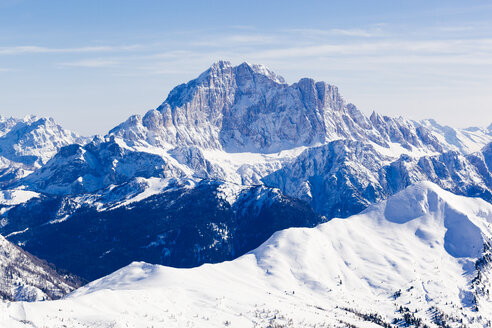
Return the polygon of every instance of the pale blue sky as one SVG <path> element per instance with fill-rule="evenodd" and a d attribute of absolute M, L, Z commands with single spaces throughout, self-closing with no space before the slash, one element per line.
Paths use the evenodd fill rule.
<path fill-rule="evenodd" d="M 383 114 L 414 119 L 435 118 L 442 123 L 460 127 L 489 124 L 492 120 L 492 4 L 488 1 L 185 1 L 158 1 L 90 0 L 80 1 L 0 0 L 0 114 L 10 116 L 36 115 L 53 117 L 64 126 L 82 134 L 104 133 L 133 113 L 142 114 L 160 104 L 174 86 L 196 77 L 215 61 L 222 59 L 238 64 L 244 61 L 265 64 L 292 84 L 302 77 L 310 77 L 337 85 L 346 100 L 355 104 L 367 114 L 374 110 Z"/>

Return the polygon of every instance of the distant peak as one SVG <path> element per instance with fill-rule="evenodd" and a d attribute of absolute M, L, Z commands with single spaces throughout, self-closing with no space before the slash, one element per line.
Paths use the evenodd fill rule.
<path fill-rule="evenodd" d="M 258 64 L 253 64 L 246 62 L 244 62 L 236 66 L 232 66 L 231 62 L 222 60 L 219 60 L 211 65 L 210 68 L 200 75 L 199 79 L 205 77 L 205 76 L 216 75 L 220 76 L 225 73 L 225 74 L 233 72 L 237 73 L 238 72 L 246 69 L 250 71 L 255 74 L 264 76 L 273 81 L 280 84 L 284 84 L 285 80 L 283 77 L 278 75 L 274 72 L 264 65 Z"/>
<path fill-rule="evenodd" d="M 39 118 L 39 117 L 35 115 L 29 114 L 30 115 L 26 115 L 23 119 L 24 122 L 31 123 L 38 120 Z"/>
<path fill-rule="evenodd" d="M 274 72 L 264 65 L 260 64 L 251 64 L 247 62 L 243 62 L 243 63 L 237 66 L 237 68 L 244 67 L 249 67 L 254 73 L 265 76 L 274 81 L 278 83 L 283 84 L 285 83 L 285 79 L 281 76 L 278 75 Z"/>
<path fill-rule="evenodd" d="M 382 122 L 383 120 L 382 116 L 377 112 L 373 110 L 373 111 L 370 116 L 370 119 L 373 123 L 378 122 Z"/>
<path fill-rule="evenodd" d="M 205 71 L 200 75 L 198 79 L 209 76 L 221 76 L 225 74 L 229 74 L 234 68 L 230 62 L 228 61 L 221 60 L 216 62 L 215 62 Z"/>
<path fill-rule="evenodd" d="M 197 78 L 198 81 L 205 80 L 212 76 L 221 76 L 231 71 L 232 67 L 231 62 L 221 60 L 214 63 Z"/>
<path fill-rule="evenodd" d="M 231 63 L 228 61 L 220 60 L 214 63 L 210 66 L 210 69 L 214 70 L 228 68 L 232 67 Z"/>

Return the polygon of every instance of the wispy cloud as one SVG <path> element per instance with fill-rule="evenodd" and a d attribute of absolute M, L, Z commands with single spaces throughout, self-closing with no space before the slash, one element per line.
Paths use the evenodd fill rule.
<path fill-rule="evenodd" d="M 378 24 L 377 26 L 366 28 L 361 28 L 343 29 L 339 28 L 329 29 L 293 29 L 285 30 L 286 32 L 291 33 L 300 34 L 304 36 L 313 38 L 331 36 L 354 37 L 370 38 L 371 37 L 382 36 L 384 32 L 382 28 L 383 24 Z"/>
<path fill-rule="evenodd" d="M 287 58 L 304 57 L 327 56 L 338 56 L 349 55 L 360 56 L 371 55 L 384 57 L 388 55 L 402 54 L 407 55 L 411 54 L 416 55 L 427 55 L 478 54 L 488 54 L 492 55 L 492 39 L 479 39 L 477 40 L 444 40 L 428 41 L 424 40 L 408 41 L 389 40 L 372 42 L 344 43 L 334 43 L 297 47 L 290 47 L 270 49 L 256 52 L 256 56 L 260 58 Z"/>
<path fill-rule="evenodd" d="M 190 45 L 194 46 L 207 47 L 230 47 L 234 46 L 255 45 L 265 45 L 269 44 L 278 43 L 280 38 L 280 35 L 256 34 L 232 34 L 228 35 L 216 36 L 212 38 L 208 36 L 205 40 L 201 40 L 191 41 Z"/>
<path fill-rule="evenodd" d="M 120 63 L 120 61 L 116 60 L 106 59 L 102 59 L 96 58 L 98 59 L 89 59 L 71 62 L 66 62 L 58 64 L 61 66 L 70 67 L 94 68 L 101 68 L 114 66 Z"/>
<path fill-rule="evenodd" d="M 0 47 L 0 55 L 32 54 L 53 53 L 81 53 L 100 52 L 121 51 L 125 51 L 136 50 L 143 47 L 140 45 L 118 46 L 87 46 L 81 47 L 59 48 L 53 47 L 35 46 L 31 46 L 20 46 Z"/>
<path fill-rule="evenodd" d="M 435 29 L 438 31 L 445 32 L 452 32 L 450 33 L 458 32 L 473 31 L 475 28 L 475 26 L 472 26 L 469 25 L 465 26 L 439 26 Z"/>
<path fill-rule="evenodd" d="M 232 29 L 243 30 L 256 30 L 256 27 L 252 25 L 232 25 L 231 27 Z"/>

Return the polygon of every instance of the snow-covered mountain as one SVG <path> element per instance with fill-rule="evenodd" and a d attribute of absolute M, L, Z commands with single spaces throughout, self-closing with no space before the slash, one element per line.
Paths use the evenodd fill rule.
<path fill-rule="evenodd" d="M 75 276 L 69 274 L 61 275 L 58 273 L 46 263 L 26 252 L 19 247 L 12 244 L 0 235 L 0 299 L 15 301 L 27 301 L 48 300 L 57 299 L 65 295 L 81 285 L 81 281 Z"/>
<path fill-rule="evenodd" d="M 431 131 L 434 136 L 445 146 L 447 150 L 455 150 L 466 154 L 476 152 L 478 151 L 491 141 L 490 138 L 492 135 L 492 123 L 486 128 L 471 127 L 466 129 L 458 129 L 448 126 L 442 126 L 433 119 L 428 119 L 417 122 L 413 122 L 417 125 L 423 126 Z"/>
<path fill-rule="evenodd" d="M 368 119 L 352 104 L 347 104 L 335 86 L 305 78 L 291 85 L 285 84 L 283 79 L 263 66 L 244 63 L 238 66 L 233 66 L 228 62 L 221 61 L 213 65 L 196 79 L 181 85 L 172 90 L 166 100 L 155 110 L 149 111 L 144 117 L 134 116 L 114 129 L 108 134 L 121 138 L 129 145 L 149 145 L 162 147 L 177 146 L 196 146 L 206 149 L 219 149 L 231 153 L 245 152 L 266 153 L 274 153 L 287 149 L 318 144 L 337 139 L 369 140 L 386 148 L 393 141 L 408 149 L 420 148 L 430 151 L 441 151 L 442 147 L 430 131 L 403 119 L 393 119 L 375 114 Z"/>
<path fill-rule="evenodd" d="M 492 160 L 491 143 L 475 154 L 464 155 L 456 151 L 449 151 L 433 155 L 426 155 L 418 157 L 403 154 L 397 158 L 378 147 L 366 142 L 346 140 L 337 140 L 321 146 L 309 148 L 292 161 L 286 164 L 279 170 L 263 178 L 264 184 L 279 188 L 286 194 L 309 202 L 315 210 L 329 217 L 339 216 L 344 217 L 357 213 L 372 203 L 378 202 L 416 182 L 423 181 L 431 181 L 446 189 L 458 194 L 481 198 L 492 202 Z"/>
<path fill-rule="evenodd" d="M 75 143 L 84 143 L 85 139 L 61 127 L 52 118 L 39 118 L 35 116 L 27 116 L 22 119 L 0 117 L 0 184 L 3 185 L 10 183 L 31 173 L 46 163 L 50 158 L 56 154 L 61 147 Z"/>
<path fill-rule="evenodd" d="M 432 181 L 445 189 L 458 194 L 492 200 L 492 135 L 488 129 L 460 130 L 441 126 L 432 120 L 419 122 L 373 114 L 368 117 L 343 99 L 336 87 L 306 78 L 288 86 L 281 77 L 263 66 L 244 63 L 238 66 L 218 61 L 196 79 L 174 88 L 160 106 L 141 117 L 136 115 L 114 128 L 105 137 L 96 137 L 85 143 L 72 135 L 72 144 L 62 146 L 71 139 L 48 120 L 27 119 L 23 124 L 5 119 L 3 136 L 12 135 L 5 140 L 30 140 L 10 144 L 36 145 L 34 134 L 51 136 L 38 153 L 28 147 L 17 155 L 30 153 L 39 165 L 31 174 L 4 184 L 3 191 L 10 195 L 28 191 L 37 196 L 15 204 L 2 204 L 0 233 L 7 235 L 14 233 L 9 239 L 35 254 L 87 278 L 97 278 L 135 260 L 178 266 L 189 266 L 232 259 L 257 246 L 277 230 L 294 226 L 311 226 L 333 217 L 345 217 L 355 214 L 419 181 Z M 188 234 L 182 234 L 186 221 L 182 217 L 189 217 Z M 55 243 L 57 237 L 64 241 Z"/>
<path fill-rule="evenodd" d="M 481 148 L 492 140 L 492 134 L 483 129 L 477 132 L 442 127 L 433 121 L 414 122 L 399 118 L 391 118 L 374 113 L 369 117 L 364 116 L 354 105 L 346 103 L 336 87 L 309 79 L 303 79 L 291 85 L 284 84 L 283 79 L 263 66 L 244 63 L 235 67 L 227 62 L 218 62 L 194 80 L 173 89 L 163 104 L 143 117 L 134 116 L 110 131 L 105 138 L 96 138 L 85 146 L 70 146 L 59 153 L 41 169 L 17 184 L 27 186 L 35 191 L 53 194 L 72 194 L 92 192 L 139 177 L 214 179 L 248 185 L 264 184 L 263 179 L 288 165 L 306 149 L 321 146 L 336 140 L 363 142 L 374 149 L 377 157 L 385 156 L 387 161 L 396 161 L 403 153 L 417 160 L 423 156 L 433 156 L 448 151 L 459 151 L 463 155 Z M 442 186 L 454 191 L 459 188 Z"/>
<path fill-rule="evenodd" d="M 416 184 L 359 214 L 346 219 L 334 219 L 315 228 L 289 229 L 277 233 L 257 249 L 233 261 L 184 270 L 136 262 L 108 276 L 91 283 L 59 301 L 36 303 L 1 304 L 2 324 L 11 327 L 21 327 L 21 322 L 28 322 L 35 326 L 55 326 L 64 324 L 72 327 L 93 326 L 104 327 L 125 326 L 146 327 L 153 326 L 180 327 L 185 326 L 208 327 L 228 326 L 239 327 L 314 327 L 333 326 L 338 327 L 417 326 L 438 327 L 489 326 L 492 318 L 492 300 L 490 294 L 492 262 L 491 244 L 492 232 L 492 205 L 482 200 L 453 195 L 428 182 Z"/>

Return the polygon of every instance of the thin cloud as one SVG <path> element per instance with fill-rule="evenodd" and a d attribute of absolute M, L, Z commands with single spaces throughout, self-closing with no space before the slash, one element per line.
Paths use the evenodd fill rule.
<path fill-rule="evenodd" d="M 256 27 L 251 25 L 234 25 L 230 27 L 233 29 L 242 30 L 256 30 Z"/>
<path fill-rule="evenodd" d="M 170 51 L 159 53 L 153 54 L 145 56 L 145 58 L 149 58 L 168 59 L 182 58 L 194 55 L 196 53 L 190 50 L 172 50 L 174 51 Z"/>
<path fill-rule="evenodd" d="M 72 62 L 59 63 L 60 66 L 71 67 L 93 68 L 101 68 L 114 66 L 120 63 L 120 62 L 116 60 L 98 59 L 85 59 L 87 60 L 83 60 Z"/>
<path fill-rule="evenodd" d="M 383 31 L 381 27 L 377 26 L 379 27 L 363 29 L 365 28 L 343 29 L 338 28 L 332 29 L 291 29 L 285 30 L 285 32 L 299 34 L 309 37 L 313 38 L 331 36 L 339 36 L 360 37 L 367 38 L 379 36 L 383 36 Z"/>
<path fill-rule="evenodd" d="M 472 31 L 476 28 L 473 26 L 468 25 L 466 26 L 439 26 L 435 29 L 442 32 L 459 32 Z"/>
<path fill-rule="evenodd" d="M 125 51 L 136 50 L 142 47 L 139 45 L 132 45 L 128 46 L 88 46 L 84 47 L 62 48 L 55 48 L 39 46 L 22 46 L 0 47 L 0 55 L 32 54 L 55 53 L 77 53 L 100 52 L 121 51 Z"/>
<path fill-rule="evenodd" d="M 208 47 L 228 47 L 248 45 L 266 45 L 274 43 L 278 43 L 280 37 L 276 35 L 254 34 L 234 34 L 232 35 L 221 36 L 210 38 L 208 35 L 207 40 L 193 41 L 189 44 L 193 46 Z"/>
<path fill-rule="evenodd" d="M 391 39 L 378 39 L 370 42 L 366 40 L 362 42 L 338 42 L 326 43 L 312 42 L 304 46 L 300 46 L 297 41 L 277 44 L 268 44 L 264 46 L 222 47 L 220 50 L 213 46 L 208 47 L 204 46 L 198 51 L 188 44 L 183 44 L 182 48 L 163 52 L 159 52 L 136 57 L 130 62 L 125 61 L 125 67 L 134 69 L 133 74 L 139 71 L 143 74 L 156 75 L 168 75 L 201 71 L 217 60 L 223 59 L 238 63 L 246 60 L 255 63 L 273 64 L 278 67 L 287 67 L 294 61 L 307 69 L 308 62 L 312 62 L 319 66 L 327 65 L 333 69 L 338 69 L 348 71 L 386 71 L 391 67 L 402 67 L 406 65 L 443 67 L 447 65 L 456 69 L 460 66 L 473 67 L 490 67 L 492 63 L 492 39 L 419 40 L 407 41 Z M 315 66 L 311 70 L 316 71 Z"/>
<path fill-rule="evenodd" d="M 476 54 L 481 53 L 492 54 L 492 39 L 481 39 L 477 40 L 451 40 L 429 41 L 384 41 L 357 43 L 348 43 L 340 44 L 334 43 L 301 47 L 289 47 L 265 50 L 256 53 L 258 58 L 286 58 L 303 57 L 326 56 L 351 55 L 357 56 L 370 55 L 378 55 L 382 56 L 401 53 L 408 54 L 432 54 L 436 55 L 455 54 Z"/>

